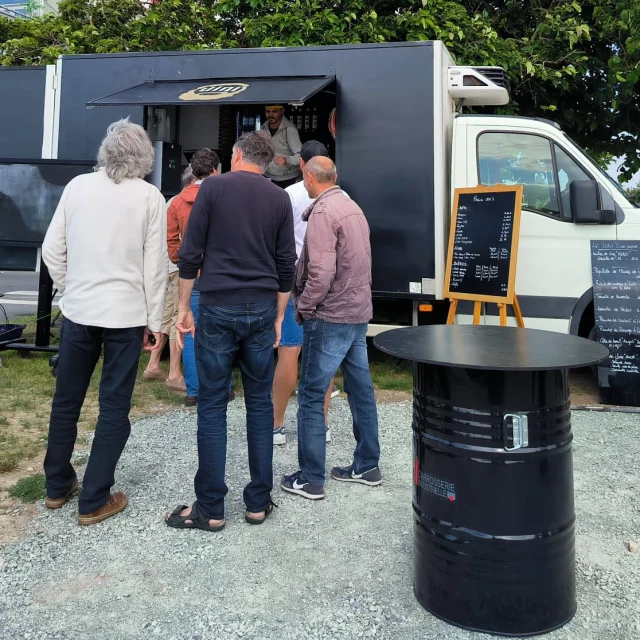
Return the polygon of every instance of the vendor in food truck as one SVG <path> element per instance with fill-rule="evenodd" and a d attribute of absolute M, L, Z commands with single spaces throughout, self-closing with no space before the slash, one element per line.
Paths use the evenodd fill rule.
<path fill-rule="evenodd" d="M 299 181 L 301 177 L 301 172 L 299 166 L 299 153 L 302 146 L 297 128 L 284 114 L 284 106 L 280 104 L 270 104 L 265 106 L 265 112 L 266 120 L 261 129 L 270 133 L 276 154 L 274 159 L 267 168 L 265 175 L 280 187 L 285 188 Z"/>

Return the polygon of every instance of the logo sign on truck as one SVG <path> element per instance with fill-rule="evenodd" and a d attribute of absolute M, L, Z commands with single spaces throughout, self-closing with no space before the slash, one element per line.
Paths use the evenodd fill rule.
<path fill-rule="evenodd" d="M 188 101 L 199 100 L 203 101 L 218 100 L 225 98 L 230 98 L 246 90 L 249 85 L 245 83 L 233 82 L 228 82 L 224 83 L 220 83 L 204 85 L 184 93 L 179 96 L 179 100 Z"/>

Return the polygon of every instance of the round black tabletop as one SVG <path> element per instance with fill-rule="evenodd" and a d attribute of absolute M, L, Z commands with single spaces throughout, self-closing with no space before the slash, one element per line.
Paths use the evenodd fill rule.
<path fill-rule="evenodd" d="M 374 345 L 382 351 L 398 358 L 428 364 L 475 369 L 494 370 L 552 370 L 578 368 L 598 363 L 607 358 L 609 349 L 598 343 L 583 338 L 547 331 L 509 327 L 475 325 L 430 325 L 404 328 L 384 332 L 374 338 Z"/>

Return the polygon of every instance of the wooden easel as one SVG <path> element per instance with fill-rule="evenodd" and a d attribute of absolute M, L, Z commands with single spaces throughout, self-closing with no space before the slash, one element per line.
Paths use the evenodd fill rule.
<path fill-rule="evenodd" d="M 517 326 L 521 328 L 525 327 L 523 318 L 519 304 L 516 296 L 514 294 L 512 305 L 514 315 L 516 319 Z M 499 312 L 500 326 L 507 326 L 507 311 L 508 303 L 499 302 L 497 305 Z M 458 300 L 451 298 L 449 299 L 450 305 L 446 323 L 449 325 L 454 323 Z M 474 301 L 473 325 L 479 325 L 480 321 L 482 301 Z"/>
<path fill-rule="evenodd" d="M 479 326 L 483 303 L 492 303 L 497 305 L 499 312 L 499 326 L 507 326 L 507 307 L 512 306 L 517 326 L 524 329 L 523 317 L 515 292 L 516 267 L 523 188 L 522 185 L 494 185 L 455 189 L 452 211 L 445 274 L 444 297 L 449 299 L 450 305 L 446 324 L 454 324 L 459 299 L 474 302 L 473 324 Z M 503 252 L 508 251 L 508 269 L 507 274 L 502 268 L 502 276 L 504 283 L 498 292 L 484 286 L 482 281 L 464 279 L 465 270 L 471 270 L 475 260 L 479 259 L 485 263 L 495 264 L 497 251 Z M 505 194 L 509 194 L 511 198 L 510 209 L 498 221 L 502 228 L 497 229 L 500 240 L 495 240 L 496 244 L 487 245 L 488 240 L 472 225 L 470 216 L 489 215 L 494 213 L 498 204 L 491 204 Z M 459 273 L 462 262 L 462 278 L 452 287 L 452 277 L 454 260 Z M 502 238 L 507 223 L 511 238 L 506 247 L 507 240 Z M 459 248 L 456 244 L 457 235 L 459 236 Z M 459 216 L 461 220 L 461 226 L 458 230 Z M 477 213 L 479 205 L 481 213 Z"/>

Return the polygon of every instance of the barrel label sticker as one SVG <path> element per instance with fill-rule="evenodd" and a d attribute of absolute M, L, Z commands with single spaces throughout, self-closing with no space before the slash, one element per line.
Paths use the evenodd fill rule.
<path fill-rule="evenodd" d="M 414 465 L 414 483 L 422 489 L 436 496 L 452 502 L 456 501 L 456 491 L 455 484 L 421 471 L 419 471 L 417 458 Z"/>

